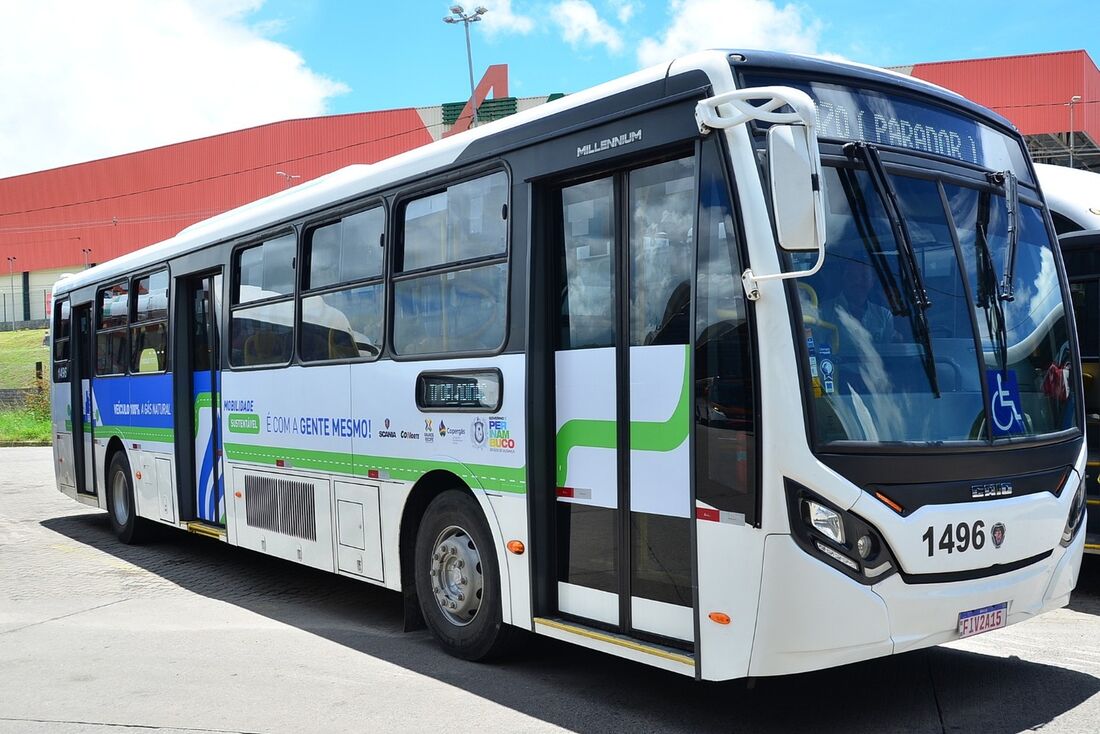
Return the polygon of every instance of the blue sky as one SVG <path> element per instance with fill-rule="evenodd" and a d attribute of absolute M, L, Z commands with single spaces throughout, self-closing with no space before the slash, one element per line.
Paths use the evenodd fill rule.
<path fill-rule="evenodd" d="M 532 0 L 510 0 L 504 11 L 533 20 L 530 32 L 492 30 L 487 22 L 472 26 L 475 77 L 490 63 L 509 64 L 511 93 L 521 97 L 575 91 L 639 69 L 638 49 L 644 38 L 661 40 L 676 20 L 696 4 L 706 6 L 715 22 L 693 30 L 704 46 L 741 44 L 762 39 L 783 47 L 806 41 L 809 49 L 879 66 L 1083 48 L 1100 60 L 1100 2 L 1032 2 L 973 0 L 877 3 L 836 0 L 786 4 L 725 0 L 709 2 L 642 0 L 637 2 L 588 0 L 600 20 L 619 34 L 622 44 L 618 49 L 584 35 L 570 43 L 556 18 L 562 2 Z M 349 91 L 328 100 L 333 113 L 433 104 L 464 98 L 469 92 L 462 27 L 443 24 L 449 3 L 426 0 L 403 2 L 334 2 L 330 0 L 268 0 L 249 20 L 265 27 L 265 34 L 299 52 L 312 70 L 348 85 Z M 768 17 L 764 5 L 794 13 L 778 19 Z M 500 0 L 482 0 L 491 17 L 502 5 Z M 617 16 L 626 7 L 632 9 L 625 24 Z M 758 31 L 743 26 L 754 23 L 765 27 Z M 468 11 L 479 3 L 465 3 Z"/>
<path fill-rule="evenodd" d="M 0 2 L 0 27 L 7 30 L 0 68 L 0 177 L 80 162 L 292 118 L 462 101 L 469 95 L 464 36 L 461 27 L 442 23 L 449 2 L 429 0 L 36 0 L 29 2 Z M 478 79 L 489 64 L 508 63 L 513 96 L 543 96 L 553 92 L 574 92 L 693 50 L 718 47 L 753 48 L 832 55 L 879 66 L 1082 48 L 1100 60 L 1100 1 L 930 0 L 909 3 L 832 0 L 792 3 L 770 0 L 480 0 L 490 11 L 473 29 L 474 62 Z"/>

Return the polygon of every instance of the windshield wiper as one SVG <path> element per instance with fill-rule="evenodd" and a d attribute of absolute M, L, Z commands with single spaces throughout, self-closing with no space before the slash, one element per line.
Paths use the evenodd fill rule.
<path fill-rule="evenodd" d="M 838 175 L 852 214 L 856 229 L 863 243 L 878 279 L 883 288 L 891 313 L 895 316 L 909 316 L 910 311 L 889 265 L 862 191 L 855 179 L 854 171 L 847 169 L 838 169 Z"/>
<path fill-rule="evenodd" d="M 978 285 L 976 306 L 985 313 L 987 331 L 995 341 L 996 353 L 1002 372 L 1007 369 L 1007 328 L 1004 301 L 1003 291 L 998 292 L 996 272 L 993 263 L 993 257 L 989 242 L 988 230 L 991 213 L 991 204 L 992 194 L 988 191 L 981 191 L 979 198 L 975 237 Z"/>
<path fill-rule="evenodd" d="M 1010 302 L 1014 300 L 1014 274 L 1019 234 L 1019 203 L 1017 178 L 1011 170 L 1006 170 L 989 175 L 990 180 L 997 185 L 1004 185 L 1007 219 L 1007 244 L 1004 263 L 999 291 L 999 300 Z"/>
<path fill-rule="evenodd" d="M 909 315 L 915 336 L 919 338 L 924 349 L 923 364 L 932 390 L 936 398 L 941 397 L 932 343 L 926 311 L 931 305 L 914 252 L 909 231 L 900 209 L 896 192 L 882 164 L 877 146 L 863 142 L 855 142 L 844 145 L 844 152 L 851 157 L 858 157 L 862 160 L 874 187 L 880 198 L 894 234 L 900 258 L 901 271 L 908 282 L 912 299 L 916 306 Z"/>

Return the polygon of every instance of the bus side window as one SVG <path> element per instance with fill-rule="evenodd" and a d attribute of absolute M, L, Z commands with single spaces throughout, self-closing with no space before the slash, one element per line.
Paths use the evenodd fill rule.
<path fill-rule="evenodd" d="M 69 361 L 71 353 L 71 318 L 70 303 L 67 298 L 54 304 L 53 348 L 53 382 L 69 382 Z"/>
<path fill-rule="evenodd" d="M 133 374 L 164 372 L 167 368 L 167 351 L 168 337 L 167 332 L 169 276 L 167 270 L 162 270 L 135 280 L 132 295 L 135 301 L 130 332 L 131 359 L 130 368 Z"/>
<path fill-rule="evenodd" d="M 1100 414 L 1100 281 L 1094 279 L 1071 282 L 1070 290 L 1078 332 L 1085 401 L 1085 411 L 1088 416 Z"/>
<path fill-rule="evenodd" d="M 129 360 L 129 352 L 127 343 L 129 302 L 128 297 L 128 283 L 121 282 L 100 290 L 97 302 L 96 344 L 96 376 L 125 375 Z"/>
<path fill-rule="evenodd" d="M 507 233 L 508 175 L 498 172 L 449 186 L 446 190 L 409 201 L 403 208 L 401 223 L 402 244 L 395 267 L 393 345 L 395 353 L 406 355 L 492 351 L 503 345 L 507 310 Z"/>
<path fill-rule="evenodd" d="M 297 242 L 296 234 L 292 232 L 237 251 L 234 258 L 234 286 L 232 296 L 230 327 L 230 362 L 233 367 L 252 366 L 275 366 L 288 364 L 293 352 L 294 314 L 294 277 Z"/>
<path fill-rule="evenodd" d="M 695 400 L 697 499 L 721 510 L 743 514 L 747 523 L 758 522 L 756 467 L 755 397 L 749 316 L 740 277 L 744 268 L 734 227 L 733 210 L 717 148 L 704 145 L 701 166 L 698 220 L 699 224 L 696 319 L 695 330 Z"/>
<path fill-rule="evenodd" d="M 301 332 L 299 336 L 299 356 L 306 362 L 377 357 L 381 352 L 384 329 L 383 237 L 385 224 L 385 213 L 383 207 L 375 207 L 307 231 L 303 253 L 305 273 L 301 311 Z"/>

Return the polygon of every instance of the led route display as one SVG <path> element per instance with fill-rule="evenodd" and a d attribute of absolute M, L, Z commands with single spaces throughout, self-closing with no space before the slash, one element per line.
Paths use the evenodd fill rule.
<path fill-rule="evenodd" d="M 746 75 L 747 86 L 790 86 L 805 92 L 814 100 L 818 113 L 818 134 L 820 138 L 835 138 L 909 149 L 977 165 L 994 170 L 1012 170 L 1024 181 L 1032 181 L 1019 141 L 992 128 L 976 119 L 928 100 L 835 84 L 785 79 L 770 75 Z"/>

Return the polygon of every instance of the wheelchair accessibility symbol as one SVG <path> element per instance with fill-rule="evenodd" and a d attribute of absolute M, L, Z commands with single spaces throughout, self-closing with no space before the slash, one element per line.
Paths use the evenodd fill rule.
<path fill-rule="evenodd" d="M 1000 436 L 1024 432 L 1023 420 L 1020 410 L 1020 397 L 1018 384 L 1015 372 L 1007 370 L 1003 373 L 997 370 L 987 370 L 987 380 L 990 398 L 990 412 L 992 420 L 993 436 Z"/>

